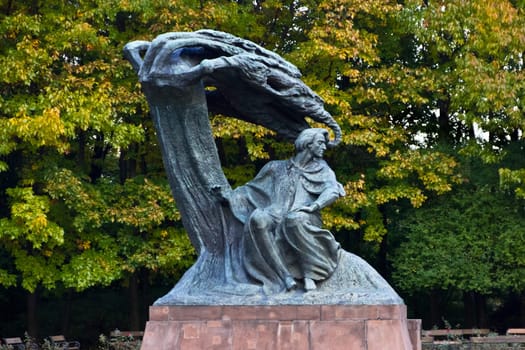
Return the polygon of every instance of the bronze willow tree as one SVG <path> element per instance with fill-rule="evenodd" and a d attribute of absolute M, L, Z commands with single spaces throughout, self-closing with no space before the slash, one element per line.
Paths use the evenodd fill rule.
<path fill-rule="evenodd" d="M 322 123 L 331 128 L 335 136 L 328 146 L 336 146 L 341 138 L 341 130 L 330 114 L 325 111 L 322 99 L 300 80 L 301 75 L 297 68 L 276 54 L 253 43 L 225 33 L 208 30 L 203 30 L 191 33 L 165 33 L 151 42 L 139 41 L 128 43 L 123 51 L 136 70 L 148 101 L 158 136 L 169 181 L 186 230 L 199 255 L 198 260 L 169 294 L 158 300 L 156 304 L 199 303 L 278 303 L 284 300 L 288 303 L 323 302 L 333 297 L 340 301 L 343 293 L 347 302 L 386 303 L 403 303 L 398 296 L 378 274 L 361 259 L 342 251 L 336 273 L 321 285 L 316 295 L 295 292 L 277 296 L 264 295 L 260 286 L 254 283 L 243 269 L 243 225 L 234 218 L 229 208 L 221 205 L 214 193 L 215 188 L 231 189 L 224 175 L 215 145 L 208 117 L 208 112 L 223 114 L 267 127 L 286 139 L 295 139 L 300 132 L 309 126 L 305 118 Z"/>

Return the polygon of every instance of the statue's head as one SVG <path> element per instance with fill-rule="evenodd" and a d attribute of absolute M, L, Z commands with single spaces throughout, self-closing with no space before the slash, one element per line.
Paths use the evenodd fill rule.
<path fill-rule="evenodd" d="M 326 144 L 330 143 L 329 142 L 329 134 L 326 129 L 318 128 L 309 128 L 305 129 L 300 133 L 295 141 L 295 148 L 297 152 L 303 151 L 307 148 L 309 144 L 313 143 L 316 136 L 319 135 L 323 136 Z"/>

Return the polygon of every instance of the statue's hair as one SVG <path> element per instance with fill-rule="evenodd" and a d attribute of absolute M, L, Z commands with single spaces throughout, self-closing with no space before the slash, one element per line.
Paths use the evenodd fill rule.
<path fill-rule="evenodd" d="M 320 128 L 306 128 L 299 134 L 294 143 L 296 151 L 299 152 L 306 149 L 307 145 L 313 142 L 315 136 L 319 134 L 323 135 L 327 144 L 328 144 L 329 140 L 329 134 L 327 130 Z"/>

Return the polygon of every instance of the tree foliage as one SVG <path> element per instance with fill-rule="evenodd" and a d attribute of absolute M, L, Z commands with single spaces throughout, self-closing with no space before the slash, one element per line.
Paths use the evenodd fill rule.
<path fill-rule="evenodd" d="M 149 40 L 166 31 L 187 31 L 208 28 L 229 32 L 274 50 L 299 67 L 306 83 L 326 101 L 326 107 L 343 128 L 343 143 L 326 155 L 348 194 L 325 213 L 325 225 L 338 234 L 352 235 L 357 231 L 365 240 L 379 244 L 388 232 L 407 236 L 393 258 L 396 280 L 406 290 L 455 285 L 466 290 L 493 292 L 496 280 L 504 288 L 521 289 L 522 268 L 510 272 L 506 281 L 494 277 L 523 263 L 519 255 L 524 245 L 520 230 L 521 200 L 508 195 L 510 189 L 523 198 L 525 178 L 522 141 L 524 104 L 523 53 L 525 34 L 523 3 L 514 1 L 413 0 L 397 1 L 317 0 L 209 1 L 205 0 L 157 1 L 129 0 L 16 1 L 2 0 L 0 8 L 0 285 L 7 287 L 19 284 L 31 292 L 40 285 L 49 290 L 61 286 L 82 290 L 96 285 L 107 285 L 141 270 L 176 276 L 191 262 L 193 254 L 168 188 L 147 106 L 132 68 L 121 56 L 122 47 L 131 40 Z M 290 157 L 293 147 L 278 141 L 271 131 L 222 116 L 210 116 L 225 173 L 234 186 L 247 182 L 268 159 Z M 483 173 L 485 181 L 474 180 L 476 173 L 467 170 L 471 162 L 496 165 Z M 393 229 L 392 222 L 401 217 L 402 229 Z M 496 188 L 499 167 L 501 189 Z"/>
<path fill-rule="evenodd" d="M 344 127 L 344 152 L 338 152 L 333 162 L 340 167 L 350 196 L 339 205 L 344 207 L 339 217 L 334 218 L 334 224 L 344 222 L 347 229 L 363 228 L 366 240 L 380 242 L 386 233 L 385 218 L 381 212 L 385 203 L 407 199 L 416 207 L 420 206 L 431 193 L 443 193 L 450 190 L 452 184 L 458 181 L 456 160 L 443 151 L 418 146 L 415 135 L 421 131 L 409 125 L 414 117 L 410 115 L 409 107 L 428 103 L 428 99 L 418 93 L 422 73 L 414 70 L 404 64 L 401 54 L 404 43 L 400 37 L 393 35 L 401 32 L 399 18 L 403 7 L 392 1 L 370 1 L 366 2 L 344 0 L 320 2 L 319 7 L 320 15 L 309 34 L 310 41 L 298 45 L 299 49 L 291 55 L 293 61 L 298 63 L 305 74 L 305 79 L 326 101 L 329 109 Z M 358 202 L 360 206 L 352 208 L 349 202 Z M 363 189 L 356 193 L 353 189 L 357 186 Z M 360 220 L 348 220 L 356 216 Z"/>
<path fill-rule="evenodd" d="M 428 290 L 451 289 L 477 292 L 484 295 L 512 290 L 520 292 L 525 288 L 525 263 L 523 247 L 525 242 L 523 203 L 513 196 L 500 191 L 497 187 L 483 186 L 477 189 L 463 188 L 428 203 L 418 210 L 410 211 L 410 215 L 401 220 L 398 225 L 399 234 L 403 235 L 405 240 L 400 246 L 394 256 L 394 276 L 397 286 L 408 293 L 414 293 Z"/>
<path fill-rule="evenodd" d="M 422 99 L 408 107 L 410 117 L 418 132 L 414 135 L 423 141 L 419 147 L 447 150 L 457 163 L 462 182 L 447 195 L 434 198 L 419 210 L 407 210 L 394 230 L 395 235 L 405 237 L 393 258 L 395 282 L 404 290 L 412 292 L 433 289 L 456 288 L 464 292 L 469 291 L 486 294 L 508 290 L 522 291 L 524 287 L 521 281 L 525 270 L 521 257 L 523 252 L 522 202 L 507 191 L 518 184 L 517 192 L 519 196 L 523 162 L 523 147 L 521 137 L 523 130 L 523 41 L 525 37 L 523 7 L 510 1 L 406 1 L 398 16 L 409 54 L 400 63 L 419 77 L 419 83 L 411 87 Z"/>
<path fill-rule="evenodd" d="M 127 21 L 139 10 L 115 4 L 88 1 L 60 2 L 28 1 L 3 1 L 0 30 L 3 44 L 0 50 L 0 140 L 0 167 L 4 172 L 2 178 L 2 193 L 8 200 L 2 201 L 1 238 L 2 254 L 12 257 L 0 266 L 3 286 L 14 285 L 17 278 L 25 289 L 33 292 L 40 284 L 48 290 L 60 286 L 81 290 L 97 285 L 107 285 L 137 270 L 144 269 L 176 275 L 192 261 L 193 252 L 180 224 L 178 214 L 165 179 L 159 177 L 162 167 L 147 111 L 133 72 L 121 56 L 122 46 L 136 34 L 133 27 L 126 28 Z M 132 21 L 133 26 L 141 26 L 142 22 Z"/>

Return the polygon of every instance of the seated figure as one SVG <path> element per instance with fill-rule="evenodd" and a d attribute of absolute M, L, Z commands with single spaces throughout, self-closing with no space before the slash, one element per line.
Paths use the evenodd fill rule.
<path fill-rule="evenodd" d="M 265 165 L 254 179 L 228 193 L 220 193 L 220 197 L 229 205 L 235 217 L 243 223 L 245 229 L 243 263 L 247 274 L 262 285 L 265 292 L 272 293 L 295 289 L 299 280 L 306 291 L 316 289 L 315 282 L 324 280 L 332 274 L 337 266 L 338 260 L 339 244 L 328 230 L 322 228 L 320 210 L 345 194 L 343 187 L 337 181 L 334 173 L 322 158 L 330 137 L 325 129 L 310 128 L 300 133 L 295 142 L 296 153 L 291 159 L 271 161 Z"/>

